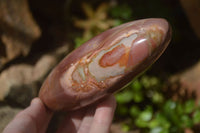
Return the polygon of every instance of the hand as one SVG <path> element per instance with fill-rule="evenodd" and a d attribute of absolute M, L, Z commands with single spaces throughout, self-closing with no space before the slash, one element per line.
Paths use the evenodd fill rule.
<path fill-rule="evenodd" d="M 102 102 L 96 105 L 91 106 L 86 109 L 83 109 L 75 111 L 69 112 L 65 119 L 62 123 L 58 129 L 59 130 L 55 133 L 108 133 L 113 117 L 116 106 L 116 102 L 114 98 L 114 96 L 111 96 Z M 53 112 L 47 109 L 39 98 L 34 98 L 36 99 L 33 99 L 29 107 L 17 114 L 15 118 L 10 122 L 4 130 L 3 133 L 45 133 L 45 132 L 52 117 L 53 113 Z"/>

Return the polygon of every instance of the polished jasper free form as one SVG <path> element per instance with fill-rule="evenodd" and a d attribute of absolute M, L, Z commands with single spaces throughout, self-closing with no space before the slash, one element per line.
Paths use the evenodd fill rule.
<path fill-rule="evenodd" d="M 115 92 L 131 81 L 135 77 L 150 65 L 155 62 L 157 58 L 161 55 L 166 48 L 171 38 L 171 29 L 169 23 L 164 19 L 155 19 L 147 19 L 139 20 L 127 23 L 124 24 L 106 31 L 88 41 L 64 58 L 53 71 L 52 71 L 43 84 L 40 91 L 39 96 L 48 107 L 53 110 L 71 110 L 80 108 L 95 102 Z"/>

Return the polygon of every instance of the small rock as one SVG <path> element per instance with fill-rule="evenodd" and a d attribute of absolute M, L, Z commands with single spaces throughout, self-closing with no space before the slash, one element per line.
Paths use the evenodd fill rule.
<path fill-rule="evenodd" d="M 0 75 L 0 101 L 7 101 L 9 104 L 14 105 L 12 104 L 23 106 L 21 107 L 26 107 L 34 97 L 36 97 L 40 88 L 41 84 L 45 78 L 48 74 L 58 62 L 59 61 L 61 56 L 63 56 L 63 52 L 67 54 L 68 48 L 68 46 L 63 47 L 62 45 L 62 49 L 66 49 L 61 52 L 59 47 L 54 53 L 44 55 L 38 60 L 34 66 L 27 64 L 20 64 L 14 65 L 7 69 L 3 71 Z"/>
<path fill-rule="evenodd" d="M 0 57 L 1 62 L 0 64 L 0 68 L 1 68 L 8 62 L 21 55 L 26 56 L 29 52 L 30 49 L 33 42 L 40 37 L 41 33 L 39 26 L 38 26 L 33 18 L 31 13 L 29 9 L 29 6 L 27 0 L 0 0 L 0 10 L 1 8 L 0 15 L 0 43 L 0 50 L 1 48 Z"/>
<path fill-rule="evenodd" d="M 170 83 L 173 84 L 174 88 L 178 88 L 179 89 L 177 94 L 181 95 L 184 96 L 182 95 L 188 96 L 194 98 L 196 98 L 196 100 L 200 100 L 200 62 L 197 63 L 197 64 L 183 72 L 175 75 L 170 78 Z"/>

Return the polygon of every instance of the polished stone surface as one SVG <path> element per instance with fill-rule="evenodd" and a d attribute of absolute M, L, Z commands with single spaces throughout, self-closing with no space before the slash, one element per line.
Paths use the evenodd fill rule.
<path fill-rule="evenodd" d="M 102 98 L 115 92 L 120 89 L 150 65 L 156 61 L 166 48 L 171 38 L 171 29 L 169 23 L 164 19 L 156 19 L 152 18 L 150 19 L 146 19 L 130 22 L 108 30 L 93 38 L 71 53 L 53 70 L 46 80 L 41 88 L 39 96 L 48 107 L 53 110 L 68 110 L 77 109 L 95 102 Z"/>

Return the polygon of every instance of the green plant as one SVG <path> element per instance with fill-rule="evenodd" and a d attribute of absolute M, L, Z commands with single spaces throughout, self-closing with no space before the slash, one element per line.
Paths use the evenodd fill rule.
<path fill-rule="evenodd" d="M 113 19 L 108 18 L 108 12 L 109 4 L 105 3 L 101 3 L 97 8 L 95 11 L 90 4 L 86 3 L 82 3 L 83 12 L 85 13 L 86 19 L 82 20 L 83 19 L 75 19 L 74 21 L 74 25 L 78 28 L 79 28 L 83 29 L 83 33 L 82 37 L 77 37 L 75 40 L 75 47 L 79 47 L 80 45 L 88 40 L 94 36 L 116 25 L 116 21 Z"/>
<path fill-rule="evenodd" d="M 126 4 L 123 4 L 121 5 L 112 6 L 114 7 L 110 8 L 109 13 L 111 17 L 115 19 L 116 23 L 115 23 L 116 25 L 115 26 L 119 25 L 128 21 L 132 21 L 132 10 L 130 6 Z"/>
<path fill-rule="evenodd" d="M 182 133 L 187 128 L 192 129 L 194 125 L 200 122 L 200 106 L 195 106 L 195 102 L 192 99 L 185 102 L 174 101 L 169 99 L 166 99 L 161 89 L 164 84 L 157 77 L 144 75 L 140 78 L 135 80 L 121 92 L 116 94 L 116 99 L 118 103 L 116 115 L 116 119 L 131 119 L 129 125 L 130 127 L 125 129 L 131 129 L 131 124 L 141 128 L 141 132 L 147 133 L 145 132 L 156 133 Z"/>
<path fill-rule="evenodd" d="M 86 3 L 82 3 L 83 12 L 85 13 L 86 18 L 85 20 L 79 19 L 75 19 L 74 21 L 74 25 L 78 28 L 79 28 L 83 29 L 83 33 L 81 37 L 76 37 L 75 40 L 75 48 L 79 47 L 82 44 L 90 39 L 94 36 L 108 29 L 121 24 L 130 20 L 132 15 L 132 11 L 130 7 L 127 5 L 126 4 L 114 6 L 112 8 L 108 7 L 111 6 L 107 3 L 101 3 L 96 9 L 95 11 L 92 7 L 92 6 Z"/>

